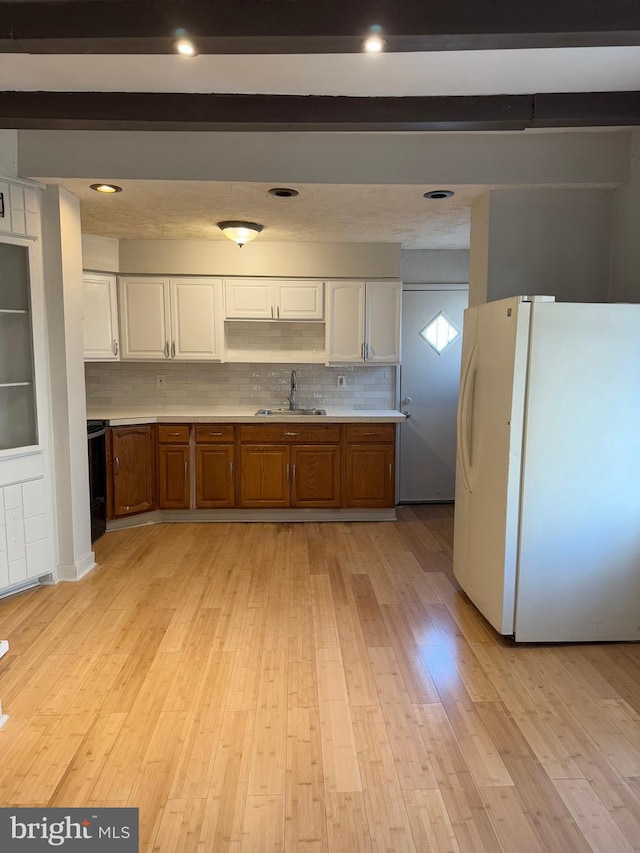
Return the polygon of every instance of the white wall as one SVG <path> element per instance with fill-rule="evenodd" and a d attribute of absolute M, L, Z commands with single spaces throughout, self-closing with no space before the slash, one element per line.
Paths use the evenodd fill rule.
<path fill-rule="evenodd" d="M 399 244 L 331 243 L 276 243 L 255 241 L 240 248 L 230 241 L 156 240 L 120 240 L 120 271 L 124 273 L 207 275 L 274 276 L 336 278 L 398 278 L 400 271 L 400 248 Z"/>
<path fill-rule="evenodd" d="M 469 278 L 469 305 L 474 306 L 488 302 L 487 292 L 489 268 L 490 224 L 491 193 L 485 193 L 472 205 L 471 212 Z"/>
<path fill-rule="evenodd" d="M 553 294 L 558 301 L 608 302 L 613 216 L 613 190 L 577 189 L 536 189 L 531 190 L 498 190 L 489 192 L 488 231 L 486 227 L 486 210 L 483 203 L 472 208 L 470 290 L 470 305 L 520 294 Z M 486 277 L 482 269 L 485 247 L 483 241 L 488 247 Z"/>
<path fill-rule="evenodd" d="M 401 257 L 400 277 L 404 283 L 467 283 L 469 275 L 469 250 L 402 250 Z"/>
<path fill-rule="evenodd" d="M 59 131 L 19 130 L 19 174 L 39 178 L 100 178 L 104 180 L 133 179 L 263 181 L 283 185 L 293 182 L 356 184 L 413 184 L 421 186 L 468 184 L 482 185 L 529 184 L 602 184 L 615 185 L 626 180 L 628 169 L 629 131 L 583 132 L 422 133 L 186 132 Z"/>
<path fill-rule="evenodd" d="M 91 547 L 83 344 L 83 310 L 82 257 L 79 200 L 58 186 L 50 186 L 44 191 L 42 212 L 45 291 L 49 342 L 49 357 L 52 399 L 54 463 L 59 555 L 59 575 L 61 579 L 78 579 L 95 563 Z"/>
<path fill-rule="evenodd" d="M 629 177 L 625 184 L 617 188 L 614 194 L 614 224 L 611 275 L 611 288 L 610 297 L 612 302 L 640 302 L 640 130 L 636 129 L 632 135 Z"/>
<path fill-rule="evenodd" d="M 0 174 L 9 177 L 16 177 L 18 173 L 17 171 L 18 165 L 18 131 L 14 130 L 0 130 Z"/>
<path fill-rule="evenodd" d="M 95 271 L 114 272 L 119 272 L 119 239 L 86 234 L 82 233 L 82 253 L 83 269 Z"/>

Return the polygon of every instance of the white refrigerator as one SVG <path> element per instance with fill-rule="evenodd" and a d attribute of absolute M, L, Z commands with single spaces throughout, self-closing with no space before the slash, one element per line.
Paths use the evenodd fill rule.
<path fill-rule="evenodd" d="M 553 296 L 521 296 L 484 304 L 465 311 L 459 408 L 455 503 L 454 574 L 464 591 L 495 629 L 519 642 L 631 641 L 640 639 L 640 305 L 555 303 Z"/>

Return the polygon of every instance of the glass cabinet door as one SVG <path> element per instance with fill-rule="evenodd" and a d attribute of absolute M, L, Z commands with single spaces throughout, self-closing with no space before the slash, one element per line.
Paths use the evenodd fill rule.
<path fill-rule="evenodd" d="M 29 250 L 26 246 L 0 241 L 0 450 L 37 445 L 38 441 L 36 416 L 29 269 Z"/>

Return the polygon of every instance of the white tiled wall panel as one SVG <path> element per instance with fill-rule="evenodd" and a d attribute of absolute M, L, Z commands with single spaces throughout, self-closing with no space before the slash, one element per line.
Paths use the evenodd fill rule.
<path fill-rule="evenodd" d="M 52 534 L 50 520 L 46 512 L 46 493 L 44 480 L 40 479 L 21 484 L 13 484 L 0 488 L 0 589 L 23 582 L 29 578 L 48 574 L 54 570 L 54 558 L 52 544 Z"/>
<path fill-rule="evenodd" d="M 299 405 L 303 406 L 323 405 L 355 410 L 395 408 L 395 367 L 346 366 L 336 367 L 308 364 L 193 364 L 169 362 L 156 364 L 124 363 L 89 363 L 85 365 L 87 404 L 90 408 L 117 405 L 180 405 L 216 406 L 251 405 L 271 407 L 283 405 L 289 391 L 291 368 L 297 372 Z M 166 385 L 164 392 L 156 388 L 157 374 L 165 375 Z M 338 374 L 346 377 L 345 387 L 337 387 Z"/>

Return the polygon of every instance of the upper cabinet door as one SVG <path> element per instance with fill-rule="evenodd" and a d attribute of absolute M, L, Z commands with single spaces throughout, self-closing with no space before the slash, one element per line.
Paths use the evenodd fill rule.
<path fill-rule="evenodd" d="M 252 279 L 240 279 L 236 280 L 225 280 L 224 284 L 225 306 L 225 319 L 275 319 L 275 314 L 273 290 L 273 282 L 268 280 Z"/>
<path fill-rule="evenodd" d="M 398 363 L 400 354 L 400 317 L 402 282 L 367 282 L 366 287 L 365 357 L 365 362 L 370 363 Z"/>
<path fill-rule="evenodd" d="M 117 308 L 116 279 L 114 275 L 84 274 L 83 279 L 84 303 L 84 359 L 92 361 L 119 361 L 119 342 Z"/>
<path fill-rule="evenodd" d="M 360 281 L 327 282 L 327 328 L 326 332 L 327 352 L 327 361 L 341 363 L 363 361 L 364 329 L 365 283 Z"/>
<path fill-rule="evenodd" d="M 120 296 L 121 359 L 144 360 L 155 360 L 170 357 L 170 325 L 169 280 L 161 278 L 121 278 L 119 282 Z"/>
<path fill-rule="evenodd" d="M 324 315 L 323 295 L 324 283 L 316 281 L 283 281 L 281 282 L 274 282 L 276 319 L 285 320 L 322 320 Z"/>
<path fill-rule="evenodd" d="M 171 357 L 183 360 L 208 360 L 221 358 L 222 344 L 222 335 L 220 327 L 222 283 L 220 279 L 196 279 L 170 279 L 171 301 Z"/>

